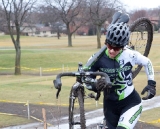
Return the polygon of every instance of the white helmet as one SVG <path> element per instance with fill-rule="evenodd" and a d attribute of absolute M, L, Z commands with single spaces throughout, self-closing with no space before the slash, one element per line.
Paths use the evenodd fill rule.
<path fill-rule="evenodd" d="M 122 23 L 118 23 L 112 24 L 108 27 L 106 36 L 106 40 L 108 44 L 118 47 L 123 47 L 127 45 L 129 41 L 130 33 L 129 28 L 126 23 L 120 22 Z"/>

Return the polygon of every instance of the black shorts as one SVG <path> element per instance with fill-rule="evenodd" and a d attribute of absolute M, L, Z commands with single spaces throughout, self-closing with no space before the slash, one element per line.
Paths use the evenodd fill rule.
<path fill-rule="evenodd" d="M 104 114 L 106 121 L 108 124 L 109 125 L 112 127 L 116 128 L 121 115 L 128 110 L 136 105 L 140 104 L 141 103 L 141 99 L 138 93 L 136 93 L 138 92 L 134 90 L 129 96 L 122 100 L 118 101 L 116 101 L 108 100 L 104 98 L 104 106 L 103 104 L 104 108 L 103 107 L 104 111 Z"/>

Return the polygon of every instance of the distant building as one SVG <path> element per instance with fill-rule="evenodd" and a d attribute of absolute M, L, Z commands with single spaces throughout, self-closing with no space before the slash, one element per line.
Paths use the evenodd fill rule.
<path fill-rule="evenodd" d="M 43 37 L 53 37 L 57 36 L 57 33 L 53 33 L 52 28 L 50 27 L 36 27 L 36 31 L 34 35 L 34 36 Z"/>
<path fill-rule="evenodd" d="M 154 16 L 150 16 L 152 17 L 149 17 L 150 21 L 154 24 L 158 24 L 159 19 L 160 21 L 159 17 Z"/>
<path fill-rule="evenodd" d="M 4 32 L 0 31 L 0 36 L 6 34 Z"/>
<path fill-rule="evenodd" d="M 21 33 L 22 35 L 29 36 L 45 37 L 50 37 L 57 36 L 57 35 L 55 32 L 54 34 L 51 27 L 46 27 L 41 25 L 37 25 L 37 26 L 33 24 L 26 23 L 22 23 L 24 24 L 20 27 Z M 7 27 L 7 25 L 4 25 L 4 28 L 6 29 L 4 29 L 6 33 L 9 33 Z M 11 23 L 11 28 L 12 26 L 13 30 L 16 30 L 15 24 Z"/>

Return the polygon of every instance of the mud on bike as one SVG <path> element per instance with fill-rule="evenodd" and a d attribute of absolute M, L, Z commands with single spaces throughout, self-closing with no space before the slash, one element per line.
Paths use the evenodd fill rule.
<path fill-rule="evenodd" d="M 80 63 L 78 66 L 78 70 L 77 72 L 73 72 L 61 73 L 57 75 L 55 80 L 54 81 L 55 88 L 58 89 L 56 96 L 58 97 L 59 93 L 61 90 L 62 83 L 61 82 L 61 77 L 66 76 L 72 76 L 76 77 L 76 81 L 71 88 L 69 99 L 69 129 L 74 129 L 74 127 L 78 125 L 80 126 L 79 128 L 83 129 L 87 128 L 86 125 L 86 120 L 84 108 L 84 99 L 88 97 L 93 98 L 96 100 L 98 99 L 98 96 L 94 96 L 93 94 L 87 95 L 85 93 L 85 87 L 83 84 L 82 78 L 85 77 L 92 75 L 104 77 L 106 78 L 106 82 L 107 84 L 111 82 L 110 81 L 109 77 L 105 73 L 99 72 L 89 72 L 85 71 L 82 64 Z M 131 34 L 130 39 L 128 46 L 131 49 L 138 51 L 147 57 L 150 51 L 152 43 L 153 37 L 153 29 L 152 24 L 150 20 L 144 17 L 138 19 L 132 24 L 129 26 Z M 91 62 L 89 62 L 84 66 L 88 67 L 95 61 L 97 60 L 99 56 L 103 53 L 106 48 L 106 46 L 105 46 L 101 48 L 95 57 L 96 58 L 92 58 Z M 133 77 L 134 78 L 137 76 L 140 71 L 142 67 L 138 65 L 132 69 Z M 79 106 L 78 110 L 79 110 L 78 114 L 75 114 L 75 102 L 77 102 L 79 103 L 78 107 Z M 103 129 L 104 128 L 103 126 L 99 127 L 99 128 Z"/>
<path fill-rule="evenodd" d="M 84 99 L 89 98 L 95 98 L 93 99 L 98 100 L 100 96 L 99 97 L 100 93 L 97 93 L 97 95 L 95 95 L 92 93 L 91 93 L 87 95 L 85 93 L 85 86 L 83 84 L 83 79 L 92 76 L 90 75 L 105 77 L 105 80 L 106 84 L 111 84 L 110 80 L 107 74 L 106 74 L 102 72 L 88 72 L 83 70 L 83 66 L 80 62 L 78 65 L 78 71 L 76 72 L 71 72 L 61 73 L 57 75 L 56 80 L 54 80 L 54 84 L 56 89 L 58 89 L 57 93 L 56 95 L 58 99 L 59 91 L 60 93 L 62 83 L 61 82 L 61 77 L 66 76 L 71 76 L 76 77 L 76 81 L 71 88 L 70 94 L 69 97 L 69 129 L 74 129 L 74 126 L 80 125 L 80 127 L 81 129 L 85 129 L 86 127 L 86 122 L 84 106 Z M 77 105 L 75 109 L 75 105 L 78 101 L 78 112 L 77 109 Z"/>

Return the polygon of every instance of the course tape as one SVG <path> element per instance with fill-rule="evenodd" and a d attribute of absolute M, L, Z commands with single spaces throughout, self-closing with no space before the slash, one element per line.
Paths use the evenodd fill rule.
<path fill-rule="evenodd" d="M 155 124 L 160 123 L 160 119 L 159 119 L 157 120 L 156 120 L 149 122 L 144 121 L 140 120 L 138 121 L 145 123 L 151 124 Z"/>
<path fill-rule="evenodd" d="M 0 111 L 0 115 L 6 115 L 11 116 L 24 117 L 24 116 L 16 114 L 5 113 L 1 113 Z M 33 116 L 30 116 L 30 118 L 31 118 L 38 121 L 43 123 L 44 121 Z M 48 123 L 46 124 L 49 126 L 54 126 L 52 124 Z M 26 118 L 26 117 L 25 116 L 25 118 Z"/>
<path fill-rule="evenodd" d="M 160 123 L 160 119 L 156 120 L 150 122 L 146 122 L 141 120 L 138 121 L 145 123 L 151 124 L 155 124 Z M 0 115 L 4 115 L 13 116 L 24 117 L 24 116 L 19 115 L 15 114 L 3 113 L 0 112 Z M 31 118 L 35 120 L 43 123 L 44 121 L 33 116 L 30 116 Z M 48 123 L 46 124 L 49 126 L 54 126 L 52 124 Z M 25 117 L 25 118 L 26 118 L 27 117 Z"/>
<path fill-rule="evenodd" d="M 58 106 L 69 106 L 69 104 L 62 104 L 52 103 L 48 103 L 38 102 L 36 103 L 29 103 L 29 104 L 38 105 L 42 105 L 55 106 L 53 105 Z M 0 102 L 9 103 L 15 103 L 19 104 L 23 104 L 25 105 L 23 106 L 28 105 L 28 102 L 22 102 L 14 101 L 4 100 L 0 100 Z M 83 103 L 86 105 L 93 105 L 93 103 Z M 104 103 L 97 103 L 102 105 Z M 74 104 L 77 105 L 79 104 Z"/>
<path fill-rule="evenodd" d="M 52 103 L 47 103 L 39 102 L 37 103 L 29 103 L 29 104 L 40 105 L 56 106 L 69 106 L 69 104 L 57 104 L 60 102 L 54 103 L 56 104 Z M 29 102 L 20 102 L 14 101 L 4 100 L 0 100 L 0 102 L 11 103 L 24 104 L 24 106 L 28 105 L 28 103 Z M 139 121 L 144 123 L 153 124 L 160 123 L 160 119 L 156 120 L 148 122 L 147 122 L 140 120 Z M 19 116 L 21 115 L 12 114 L 4 113 L 0 113 L 0 114 L 7 115 Z M 31 116 L 30 117 L 38 121 L 43 122 L 43 121 L 35 117 Z M 93 103 L 83 103 L 86 105 L 93 105 Z M 104 104 L 100 102 L 97 104 L 102 105 Z M 49 125 L 53 125 L 48 123 L 47 123 Z M 79 104 L 74 104 L 77 105 Z M 23 117 L 25 116 L 20 116 Z"/>
<path fill-rule="evenodd" d="M 156 120 L 150 122 L 146 122 L 152 124 L 160 123 L 160 119 Z"/>
<path fill-rule="evenodd" d="M 41 68 L 42 73 L 44 70 L 44 72 L 57 71 L 61 71 L 59 70 L 64 71 L 76 70 L 78 68 L 76 67 L 71 67 L 73 68 L 69 67 L 64 67 L 66 68 L 48 68 L 50 69 L 45 68 Z M 23 67 L 21 67 L 21 70 L 27 70 L 36 71 L 40 71 L 40 69 L 36 68 L 38 69 L 33 68 Z M 0 67 L 1 70 L 7 70 L 12 69 L 12 70 L 16 68 L 14 67 L 10 68 Z"/>
<path fill-rule="evenodd" d="M 44 72 L 57 71 L 68 71 L 75 70 L 78 68 L 76 67 L 63 67 L 59 68 L 48 68 L 50 69 L 45 68 L 41 68 L 41 71 Z M 36 68 L 38 69 L 33 68 L 23 67 L 21 67 L 21 70 L 27 70 L 36 71 L 40 71 L 40 69 Z M 11 69 L 15 69 L 15 67 L 10 68 L 0 67 L 0 69 L 5 70 L 6 70 L 9 69 L 7 70 Z M 160 67 L 160 66 L 152 66 L 155 67 Z"/>

